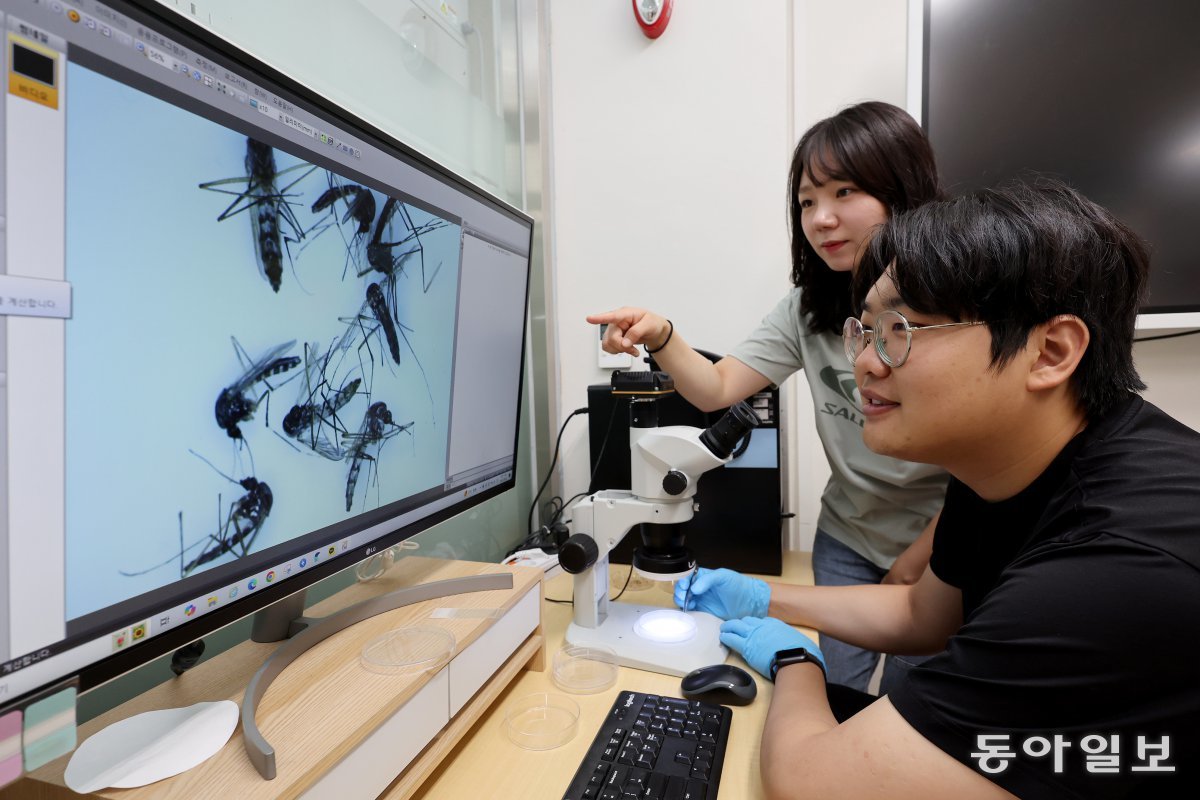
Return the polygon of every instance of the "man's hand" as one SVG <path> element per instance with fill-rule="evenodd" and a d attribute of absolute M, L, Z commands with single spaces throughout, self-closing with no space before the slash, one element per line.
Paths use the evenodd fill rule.
<path fill-rule="evenodd" d="M 674 592 L 674 602 L 683 610 L 701 610 L 725 620 L 747 617 L 763 617 L 767 614 L 770 601 L 771 587 L 764 581 L 746 576 L 725 568 L 715 570 L 700 568 L 695 573 L 676 582 Z"/>
<path fill-rule="evenodd" d="M 662 346 L 670 330 L 670 326 L 665 318 L 641 308 L 623 307 L 612 311 L 590 315 L 586 319 L 588 323 L 607 325 L 601 347 L 607 352 L 612 354 L 625 353 L 638 357 L 642 354 L 637 350 L 636 345 L 641 344 L 652 350 Z"/>
<path fill-rule="evenodd" d="M 764 676 L 770 678 L 770 667 L 775 654 L 782 650 L 803 647 L 824 667 L 823 655 L 816 644 L 806 635 L 775 618 L 748 617 L 724 622 L 721 626 L 720 642 L 742 655 L 749 665 Z"/>

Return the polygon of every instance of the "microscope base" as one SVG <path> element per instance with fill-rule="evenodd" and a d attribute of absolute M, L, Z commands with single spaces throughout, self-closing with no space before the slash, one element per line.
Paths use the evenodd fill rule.
<path fill-rule="evenodd" d="M 726 662 L 728 651 L 719 641 L 720 618 L 704 612 L 687 612 L 697 625 L 695 636 L 691 640 L 681 643 L 656 643 L 643 638 L 634 633 L 634 625 L 642 614 L 654 611 L 663 611 L 662 607 L 636 605 L 624 603 L 610 603 L 606 619 L 597 628 L 586 628 L 571 622 L 565 638 L 570 644 L 583 646 L 602 645 L 616 652 L 618 662 L 623 666 L 675 676 L 683 676 L 698 668 Z"/>

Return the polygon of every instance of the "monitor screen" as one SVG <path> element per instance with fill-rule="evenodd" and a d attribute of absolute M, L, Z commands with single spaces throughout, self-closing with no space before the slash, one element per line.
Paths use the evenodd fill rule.
<path fill-rule="evenodd" d="M 186 24 L 126 5 L 0 0 L 4 33 L 3 182 L 0 188 L 0 449 L 0 706 L 65 677 L 79 675 L 85 687 L 183 644 L 510 487 L 514 481 L 532 220 L 245 55 Z"/>
<path fill-rule="evenodd" d="M 946 187 L 955 195 L 1033 171 L 1058 175 L 1114 213 L 1150 243 L 1152 252 L 1148 312 L 1200 311 L 1200 252 L 1191 236 L 1200 211 L 1200 52 L 1195 45 L 1195 32 L 1200 24 L 1200 4 L 1185 0 L 1140 4 L 1119 0 L 926 0 L 924 120 Z"/>

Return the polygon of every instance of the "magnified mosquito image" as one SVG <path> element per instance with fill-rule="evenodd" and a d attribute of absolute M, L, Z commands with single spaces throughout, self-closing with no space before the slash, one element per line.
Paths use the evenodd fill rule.
<path fill-rule="evenodd" d="M 178 580 L 235 564 L 352 517 L 444 486 L 450 450 L 448 435 L 464 222 L 417 199 L 425 191 L 407 174 L 373 174 L 369 158 L 355 159 L 306 141 L 293 130 L 264 116 L 261 132 L 237 131 L 69 61 L 72 101 L 66 124 L 66 276 L 80 305 L 66 329 L 66 467 L 67 607 L 74 619 Z M 153 382 L 136 389 L 156 402 L 130 402 L 130 386 L 153 363 Z M 97 476 L 121 475 L 96 492 Z"/>

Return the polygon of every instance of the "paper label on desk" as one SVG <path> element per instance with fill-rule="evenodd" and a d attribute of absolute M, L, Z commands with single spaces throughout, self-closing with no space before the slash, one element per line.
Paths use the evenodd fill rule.
<path fill-rule="evenodd" d="M 76 688 L 71 686 L 30 704 L 24 711 L 23 730 L 24 765 L 26 771 L 32 771 L 75 749 L 77 740 L 76 723 Z"/>
<path fill-rule="evenodd" d="M 178 774 L 203 762 L 221 749 L 237 727 L 240 708 L 230 700 L 197 703 L 193 706 L 145 712 L 114 723 L 86 740 L 67 765 L 64 777 L 67 786 L 78 793 L 92 793 L 108 787 L 129 788 L 146 785 Z"/>
<path fill-rule="evenodd" d="M 502 610 L 497 608 L 437 608 L 430 615 L 431 618 L 480 619 L 494 618 L 498 618 L 502 616 Z"/>

